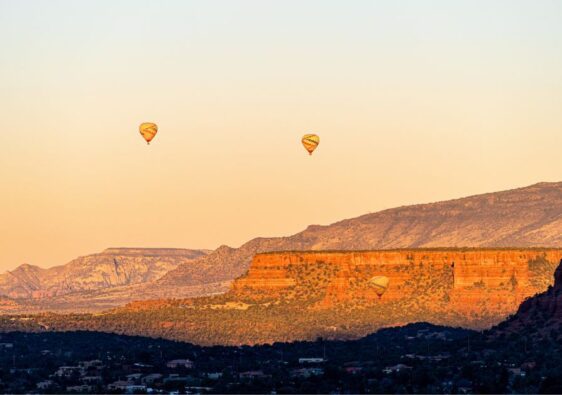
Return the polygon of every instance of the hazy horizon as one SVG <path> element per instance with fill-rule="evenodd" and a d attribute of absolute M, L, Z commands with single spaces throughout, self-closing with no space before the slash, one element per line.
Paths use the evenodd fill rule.
<path fill-rule="evenodd" d="M 112 247 L 164 247 L 213 249 L 223 244 L 237 246 L 257 236 L 281 236 L 297 233 L 311 224 L 324 224 L 402 205 L 438 201 L 556 181 L 561 179 L 562 109 L 562 2 L 548 1 L 447 2 L 335 1 L 133 1 L 97 2 L 0 0 L 0 101 L 4 131 L 0 136 L 0 174 L 4 187 L 1 195 L 0 272 L 27 263 L 45 267 L 63 264 L 76 257 Z M 161 129 L 149 147 L 138 133 L 139 123 L 155 121 Z M 300 144 L 301 135 L 310 132 L 320 135 L 320 146 L 311 158 Z"/>

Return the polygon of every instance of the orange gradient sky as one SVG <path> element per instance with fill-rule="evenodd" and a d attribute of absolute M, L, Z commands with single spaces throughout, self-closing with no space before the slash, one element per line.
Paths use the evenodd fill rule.
<path fill-rule="evenodd" d="M 253 237 L 295 234 L 310 224 L 324 224 L 394 206 L 447 199 L 562 179 L 562 1 L 266 1 L 34 1 L 0 0 L 0 111 L 3 129 L 0 135 L 0 270 L 11 269 L 25 262 L 47 267 L 113 246 L 215 248 L 222 244 L 237 246 Z M 149 147 L 138 134 L 139 122 L 156 121 L 161 130 Z M 321 135 L 321 145 L 311 158 L 300 144 L 300 137 L 309 131 Z"/>

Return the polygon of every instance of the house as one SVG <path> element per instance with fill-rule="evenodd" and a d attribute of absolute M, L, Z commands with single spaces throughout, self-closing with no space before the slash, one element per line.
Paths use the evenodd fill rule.
<path fill-rule="evenodd" d="M 311 364 L 324 363 L 326 359 L 322 358 L 316 358 L 312 357 L 314 358 L 299 358 L 299 364 Z"/>
<path fill-rule="evenodd" d="M 387 374 L 394 373 L 406 370 L 412 369 L 412 367 L 402 364 L 397 364 L 397 365 L 385 367 L 383 370 L 383 372 Z"/>
<path fill-rule="evenodd" d="M 211 387 L 201 387 L 185 386 L 185 393 L 188 394 L 204 394 L 212 391 L 214 389 Z"/>
<path fill-rule="evenodd" d="M 145 385 L 131 384 L 130 384 L 126 386 L 125 391 L 128 393 L 145 392 L 147 388 Z"/>
<path fill-rule="evenodd" d="M 45 390 L 51 388 L 54 384 L 55 383 L 51 380 L 45 380 L 37 383 L 36 384 L 36 388 L 40 390 Z"/>
<path fill-rule="evenodd" d="M 134 370 L 137 371 L 144 371 L 148 370 L 153 369 L 153 365 L 141 363 L 134 363 L 133 366 Z"/>
<path fill-rule="evenodd" d="M 437 362 L 441 361 L 441 360 L 450 358 L 450 353 L 444 352 L 446 353 L 442 353 L 430 356 L 426 355 L 412 354 L 406 354 L 401 356 L 401 358 L 413 359 L 422 360 L 436 361 Z"/>
<path fill-rule="evenodd" d="M 213 388 L 212 387 L 194 386 L 186 386 L 185 389 L 187 394 L 198 394 L 207 393 L 213 390 Z"/>
<path fill-rule="evenodd" d="M 102 384 L 103 382 L 103 378 L 100 376 L 85 376 L 81 378 L 80 377 L 80 381 L 83 383 L 88 384 Z"/>
<path fill-rule="evenodd" d="M 67 392 L 84 393 L 89 393 L 95 391 L 95 387 L 93 386 L 82 384 L 84 385 L 68 386 L 67 385 L 66 390 Z"/>
<path fill-rule="evenodd" d="M 153 373 L 145 376 L 141 379 L 141 382 L 144 384 L 152 384 L 162 379 L 163 377 L 163 375 L 159 373 Z"/>
<path fill-rule="evenodd" d="M 79 362 L 79 366 L 85 369 L 96 368 L 98 369 L 103 368 L 103 362 L 100 360 L 92 360 L 88 361 L 83 361 Z"/>
<path fill-rule="evenodd" d="M 193 377 L 191 376 L 180 376 L 177 374 L 171 374 L 166 378 L 164 378 L 163 382 L 164 384 L 173 383 L 184 383 L 186 384 L 194 381 Z"/>
<path fill-rule="evenodd" d="M 76 366 L 60 366 L 57 371 L 55 371 L 53 375 L 57 377 L 69 377 L 75 374 L 79 374 L 83 371 L 80 367 Z"/>
<path fill-rule="evenodd" d="M 324 369 L 316 367 L 312 367 L 314 368 L 306 368 L 294 369 L 290 371 L 290 376 L 293 377 L 308 378 L 314 376 L 320 376 L 324 374 Z"/>
<path fill-rule="evenodd" d="M 108 390 L 113 390 L 111 391 L 120 390 L 126 390 L 128 385 L 131 385 L 126 381 L 118 380 L 120 381 L 116 381 L 108 385 Z"/>
<path fill-rule="evenodd" d="M 452 355 L 448 352 L 442 352 L 444 353 L 436 354 L 435 356 L 429 357 L 433 360 L 436 361 L 441 361 L 445 359 L 449 359 L 451 356 Z"/>
<path fill-rule="evenodd" d="M 210 373 L 206 373 L 205 375 L 208 379 L 213 380 L 219 380 L 222 376 L 223 374 L 220 372 L 212 372 Z"/>
<path fill-rule="evenodd" d="M 191 369 L 195 366 L 194 365 L 192 361 L 188 359 L 176 359 L 167 362 L 167 367 L 173 369 L 182 368 Z"/>
<path fill-rule="evenodd" d="M 37 368 L 10 368 L 10 374 L 12 374 L 21 373 L 30 375 L 39 370 L 41 369 Z"/>
<path fill-rule="evenodd" d="M 263 371 L 262 370 L 258 370 L 256 371 L 248 371 L 240 373 L 239 376 L 240 379 L 249 379 L 251 380 L 261 378 L 272 377 L 269 375 L 265 375 Z"/>
<path fill-rule="evenodd" d="M 134 373 L 126 376 L 126 381 L 130 383 L 133 383 L 141 379 L 142 375 L 143 377 L 142 373 Z"/>

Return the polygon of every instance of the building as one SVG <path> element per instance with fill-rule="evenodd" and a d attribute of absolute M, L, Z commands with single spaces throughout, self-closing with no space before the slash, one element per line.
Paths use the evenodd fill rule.
<path fill-rule="evenodd" d="M 166 384 L 172 383 L 187 384 L 194 382 L 194 381 L 193 377 L 189 376 L 180 376 L 177 374 L 171 374 L 166 378 L 164 378 L 163 383 Z"/>
<path fill-rule="evenodd" d="M 255 371 L 248 371 L 240 373 L 239 376 L 240 379 L 250 379 L 250 380 L 262 378 L 271 377 L 270 375 L 266 375 L 262 370 L 259 370 Z"/>
<path fill-rule="evenodd" d="M 127 385 L 128 386 L 131 384 L 126 381 L 118 380 L 120 381 L 116 381 L 108 385 L 108 390 L 112 390 L 113 391 L 118 390 L 122 390 L 123 391 L 127 389 Z"/>
<path fill-rule="evenodd" d="M 77 366 L 60 366 L 57 371 L 55 371 L 53 375 L 57 377 L 70 377 L 75 374 L 81 374 L 82 370 L 83 369 Z"/>
<path fill-rule="evenodd" d="M 126 376 L 127 382 L 132 383 L 136 382 L 136 381 L 140 380 L 143 375 L 142 373 L 134 373 Z"/>
<path fill-rule="evenodd" d="M 435 361 L 438 362 L 444 359 L 446 359 L 450 358 L 450 353 L 442 353 L 435 355 L 431 356 L 414 354 L 408 354 L 402 355 L 402 358 L 412 359 L 425 360 Z"/>
<path fill-rule="evenodd" d="M 408 370 L 412 369 L 412 367 L 402 364 L 397 364 L 397 365 L 385 367 L 383 370 L 383 372 L 387 374 L 400 372 L 401 371 Z"/>
<path fill-rule="evenodd" d="M 83 384 L 84 385 L 67 386 L 66 389 L 67 392 L 82 393 L 87 393 L 94 392 L 96 387 L 92 386 Z"/>
<path fill-rule="evenodd" d="M 188 359 L 175 359 L 177 360 L 172 360 L 167 362 L 167 367 L 172 369 L 181 368 L 191 369 L 195 366 L 194 365 L 192 361 Z"/>
<path fill-rule="evenodd" d="M 326 359 L 322 358 L 317 358 L 313 357 L 311 358 L 299 358 L 299 364 L 313 364 L 324 363 Z"/>
<path fill-rule="evenodd" d="M 93 360 L 89 361 L 83 361 L 79 362 L 79 366 L 85 369 L 96 368 L 98 369 L 103 368 L 103 362 L 100 360 Z"/>
<path fill-rule="evenodd" d="M 145 392 L 147 388 L 145 385 L 132 384 L 128 384 L 125 389 L 127 393 Z"/>
<path fill-rule="evenodd" d="M 103 382 L 103 378 L 100 376 L 85 376 L 81 378 L 80 377 L 80 381 L 83 383 L 88 384 L 102 384 Z"/>
<path fill-rule="evenodd" d="M 141 363 L 135 363 L 134 362 L 133 367 L 136 371 L 144 371 L 148 370 L 153 369 L 153 365 Z"/>
<path fill-rule="evenodd" d="M 45 380 L 37 383 L 36 384 L 37 389 L 41 390 L 45 390 L 49 389 L 54 386 L 54 382 L 51 380 Z"/>
<path fill-rule="evenodd" d="M 293 377 L 308 378 L 314 376 L 320 376 L 324 374 L 324 370 L 322 368 L 314 367 L 312 368 L 306 368 L 294 369 L 290 371 L 290 376 Z"/>
<path fill-rule="evenodd" d="M 159 373 L 153 373 L 145 376 L 141 379 L 141 382 L 146 385 L 151 384 L 153 384 L 163 378 L 163 375 Z"/>

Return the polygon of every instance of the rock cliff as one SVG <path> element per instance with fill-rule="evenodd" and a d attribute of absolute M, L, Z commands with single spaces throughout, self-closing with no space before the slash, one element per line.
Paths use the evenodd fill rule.
<path fill-rule="evenodd" d="M 552 283 L 552 277 L 556 264 L 562 257 L 562 249 L 406 249 L 398 250 L 344 252 L 279 252 L 256 254 L 247 273 L 233 283 L 231 292 L 241 299 L 266 300 L 273 298 L 310 298 L 310 294 L 322 294 L 321 298 L 315 303 L 315 308 L 324 309 L 335 307 L 387 303 L 403 299 L 434 299 L 433 305 L 437 308 L 451 309 L 465 314 L 478 313 L 480 308 L 505 316 L 513 313 L 515 308 L 526 298 L 544 290 Z M 384 274 L 391 281 L 385 294 L 380 299 L 368 282 L 371 277 Z"/>
<path fill-rule="evenodd" d="M 117 248 L 109 248 L 100 253 L 85 256 L 77 258 L 65 265 L 44 269 L 30 265 L 22 265 L 15 269 L 0 275 L 0 294 L 12 298 L 42 299 L 84 291 L 92 291 L 149 282 L 155 280 L 181 264 L 187 264 L 207 253 L 200 250 L 174 249 Z"/>

